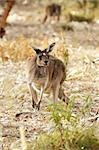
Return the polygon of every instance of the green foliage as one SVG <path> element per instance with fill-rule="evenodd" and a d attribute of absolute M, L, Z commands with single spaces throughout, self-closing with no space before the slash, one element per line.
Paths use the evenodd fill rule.
<path fill-rule="evenodd" d="M 90 4 L 91 3 L 93 8 L 97 8 L 99 5 L 99 0 L 90 0 Z"/>
<path fill-rule="evenodd" d="M 54 131 L 49 134 L 45 134 L 40 136 L 38 140 L 37 138 L 34 148 L 34 149 L 39 150 L 78 150 L 84 149 L 85 150 L 98 150 L 99 146 L 99 128 L 98 124 L 94 124 L 90 126 L 83 126 L 81 125 L 81 121 L 82 115 L 83 117 L 88 110 L 89 112 L 89 108 L 92 100 L 90 96 L 88 96 L 85 100 L 84 107 L 80 109 L 82 111 L 79 113 L 73 114 L 73 113 L 75 106 L 75 97 L 71 97 L 69 104 L 67 106 L 62 103 L 58 103 L 57 105 L 52 104 L 50 107 L 51 113 L 51 119 L 54 123 Z"/>
<path fill-rule="evenodd" d="M 75 145 L 76 143 L 80 149 L 91 150 L 98 150 L 99 146 L 99 129 L 98 124 L 93 124 L 92 126 L 88 127 L 84 127 L 80 133 L 78 137 L 75 141 Z"/>
<path fill-rule="evenodd" d="M 66 66 L 68 63 L 69 54 L 68 53 L 68 49 L 66 49 L 64 53 L 64 62 Z"/>
<path fill-rule="evenodd" d="M 35 150 L 57 150 L 59 148 L 60 144 L 60 136 L 58 132 L 54 132 L 50 135 L 45 134 L 40 136 L 40 137 L 36 142 L 33 149 L 33 150 L 37 149 Z"/>
<path fill-rule="evenodd" d="M 85 100 L 85 101 L 84 105 L 81 109 L 82 114 L 84 115 L 88 112 L 90 111 L 90 107 L 92 103 L 92 99 L 90 95 L 88 95 Z"/>
<path fill-rule="evenodd" d="M 94 17 L 93 19 L 93 14 L 92 16 L 88 15 L 83 14 L 85 15 L 82 15 L 78 14 L 80 15 L 76 14 L 78 15 L 74 14 L 70 14 L 70 21 L 76 21 L 81 22 L 85 21 L 89 23 L 93 21 Z"/>

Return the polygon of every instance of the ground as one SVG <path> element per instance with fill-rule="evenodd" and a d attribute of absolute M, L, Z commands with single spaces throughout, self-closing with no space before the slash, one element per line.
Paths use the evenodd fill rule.
<path fill-rule="evenodd" d="M 72 30 L 68 30 L 67 28 L 62 28 L 66 25 L 64 18 L 66 17 L 62 16 L 60 22 L 58 23 L 54 21 L 42 24 L 42 20 L 44 16 L 44 9 L 45 5 L 36 3 L 31 5 L 23 6 L 16 5 L 12 10 L 8 19 L 8 25 L 6 28 L 6 34 L 4 38 L 0 40 L 0 46 L 6 51 L 15 46 L 16 50 L 19 46 L 20 51 L 24 51 L 25 46 L 29 47 L 29 43 L 32 46 L 45 47 L 47 44 L 55 41 L 57 49 L 61 49 L 61 45 L 65 43 L 65 49 L 68 49 L 69 58 L 68 62 L 67 71 L 67 76 L 63 86 L 65 92 L 70 98 L 73 94 L 77 97 L 76 104 L 78 109 L 82 105 L 85 98 L 89 95 L 92 97 L 92 101 L 91 110 L 88 117 L 93 117 L 99 113 L 99 62 L 97 61 L 97 57 L 99 60 L 99 23 L 95 22 L 89 24 L 85 22 L 80 23 L 74 22 L 69 23 L 69 26 L 72 27 Z M 26 75 L 26 61 L 27 57 L 22 60 L 19 58 L 23 55 L 21 54 L 17 61 L 13 61 L 9 58 L 7 62 L 1 60 L 0 65 L 0 127 L 0 147 L 5 150 L 12 149 L 20 142 L 21 127 L 24 128 L 27 141 L 30 141 L 36 138 L 40 134 L 45 132 L 45 131 L 49 132 L 51 130 L 52 122 L 49 121 L 50 113 L 48 107 L 51 102 L 50 98 L 44 97 L 42 102 L 40 111 L 35 110 L 34 111 L 32 107 L 31 96 L 28 89 Z M 27 45 L 23 44 L 27 42 Z M 28 54 L 28 47 L 27 49 L 26 49 Z M 11 56 L 13 55 L 11 52 Z"/>

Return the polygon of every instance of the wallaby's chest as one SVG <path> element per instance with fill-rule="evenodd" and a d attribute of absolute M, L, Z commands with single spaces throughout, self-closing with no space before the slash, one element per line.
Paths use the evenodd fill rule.
<path fill-rule="evenodd" d="M 34 67 L 34 71 L 33 75 L 34 73 L 32 80 L 32 81 L 35 86 L 35 87 L 40 88 L 44 86 L 47 79 L 47 69 L 43 67 L 38 67 L 38 65 L 35 69 Z"/>
<path fill-rule="evenodd" d="M 39 80 L 46 79 L 47 75 L 47 68 L 41 67 L 37 67 L 35 70 L 34 74 L 34 78 L 35 80 Z"/>
<path fill-rule="evenodd" d="M 44 86 L 47 81 L 47 77 L 48 77 L 47 73 L 47 69 L 43 67 L 37 67 L 34 72 L 34 77 L 32 85 L 34 89 L 38 92 L 38 89 L 40 92 L 42 86 L 43 88 Z"/>

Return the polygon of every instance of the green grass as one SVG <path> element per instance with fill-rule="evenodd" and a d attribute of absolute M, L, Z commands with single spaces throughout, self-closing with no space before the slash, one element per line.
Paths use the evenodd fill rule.
<path fill-rule="evenodd" d="M 36 150 L 83 150 L 81 149 L 88 150 L 99 150 L 99 125 L 98 123 L 94 123 L 89 125 L 89 123 L 86 123 L 84 126 L 81 122 L 81 120 L 89 110 L 88 107 L 90 108 L 91 104 L 91 100 L 92 101 L 90 96 L 88 96 L 85 101 L 84 107 L 81 108 L 81 112 L 77 112 L 76 114 L 73 114 L 73 112 L 75 105 L 75 97 L 71 97 L 70 101 L 68 106 L 63 105 L 62 103 L 58 103 L 57 105 L 53 105 L 53 103 L 50 107 L 51 113 L 51 119 L 54 123 L 54 130 L 48 134 L 48 133 L 41 135 L 34 143 L 33 149 Z"/>
<path fill-rule="evenodd" d="M 46 134 L 45 134 L 39 137 L 39 138 L 36 142 L 34 146 L 34 149 L 37 150 L 83 150 L 81 149 L 88 150 L 98 150 L 99 148 L 99 137 L 97 137 L 96 133 L 99 129 L 98 125 L 87 127 L 85 127 L 75 128 L 75 130 L 71 130 L 67 129 L 68 130 L 66 134 L 66 129 L 64 132 L 63 138 L 64 137 L 63 141 L 62 141 L 60 132 L 58 131 L 53 131 L 55 132 L 48 134 L 50 135 Z M 97 133 L 98 135 L 99 133 L 99 132 Z"/>

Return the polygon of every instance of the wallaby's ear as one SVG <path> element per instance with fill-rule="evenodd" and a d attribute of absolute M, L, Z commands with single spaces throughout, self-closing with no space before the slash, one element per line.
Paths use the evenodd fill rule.
<path fill-rule="evenodd" d="M 48 53 L 52 51 L 55 44 L 56 43 L 51 43 L 53 44 L 49 45 L 49 47 L 44 50 L 47 54 Z"/>
<path fill-rule="evenodd" d="M 36 53 L 37 54 L 41 53 L 41 50 L 37 48 L 33 47 L 32 46 L 33 49 Z"/>

